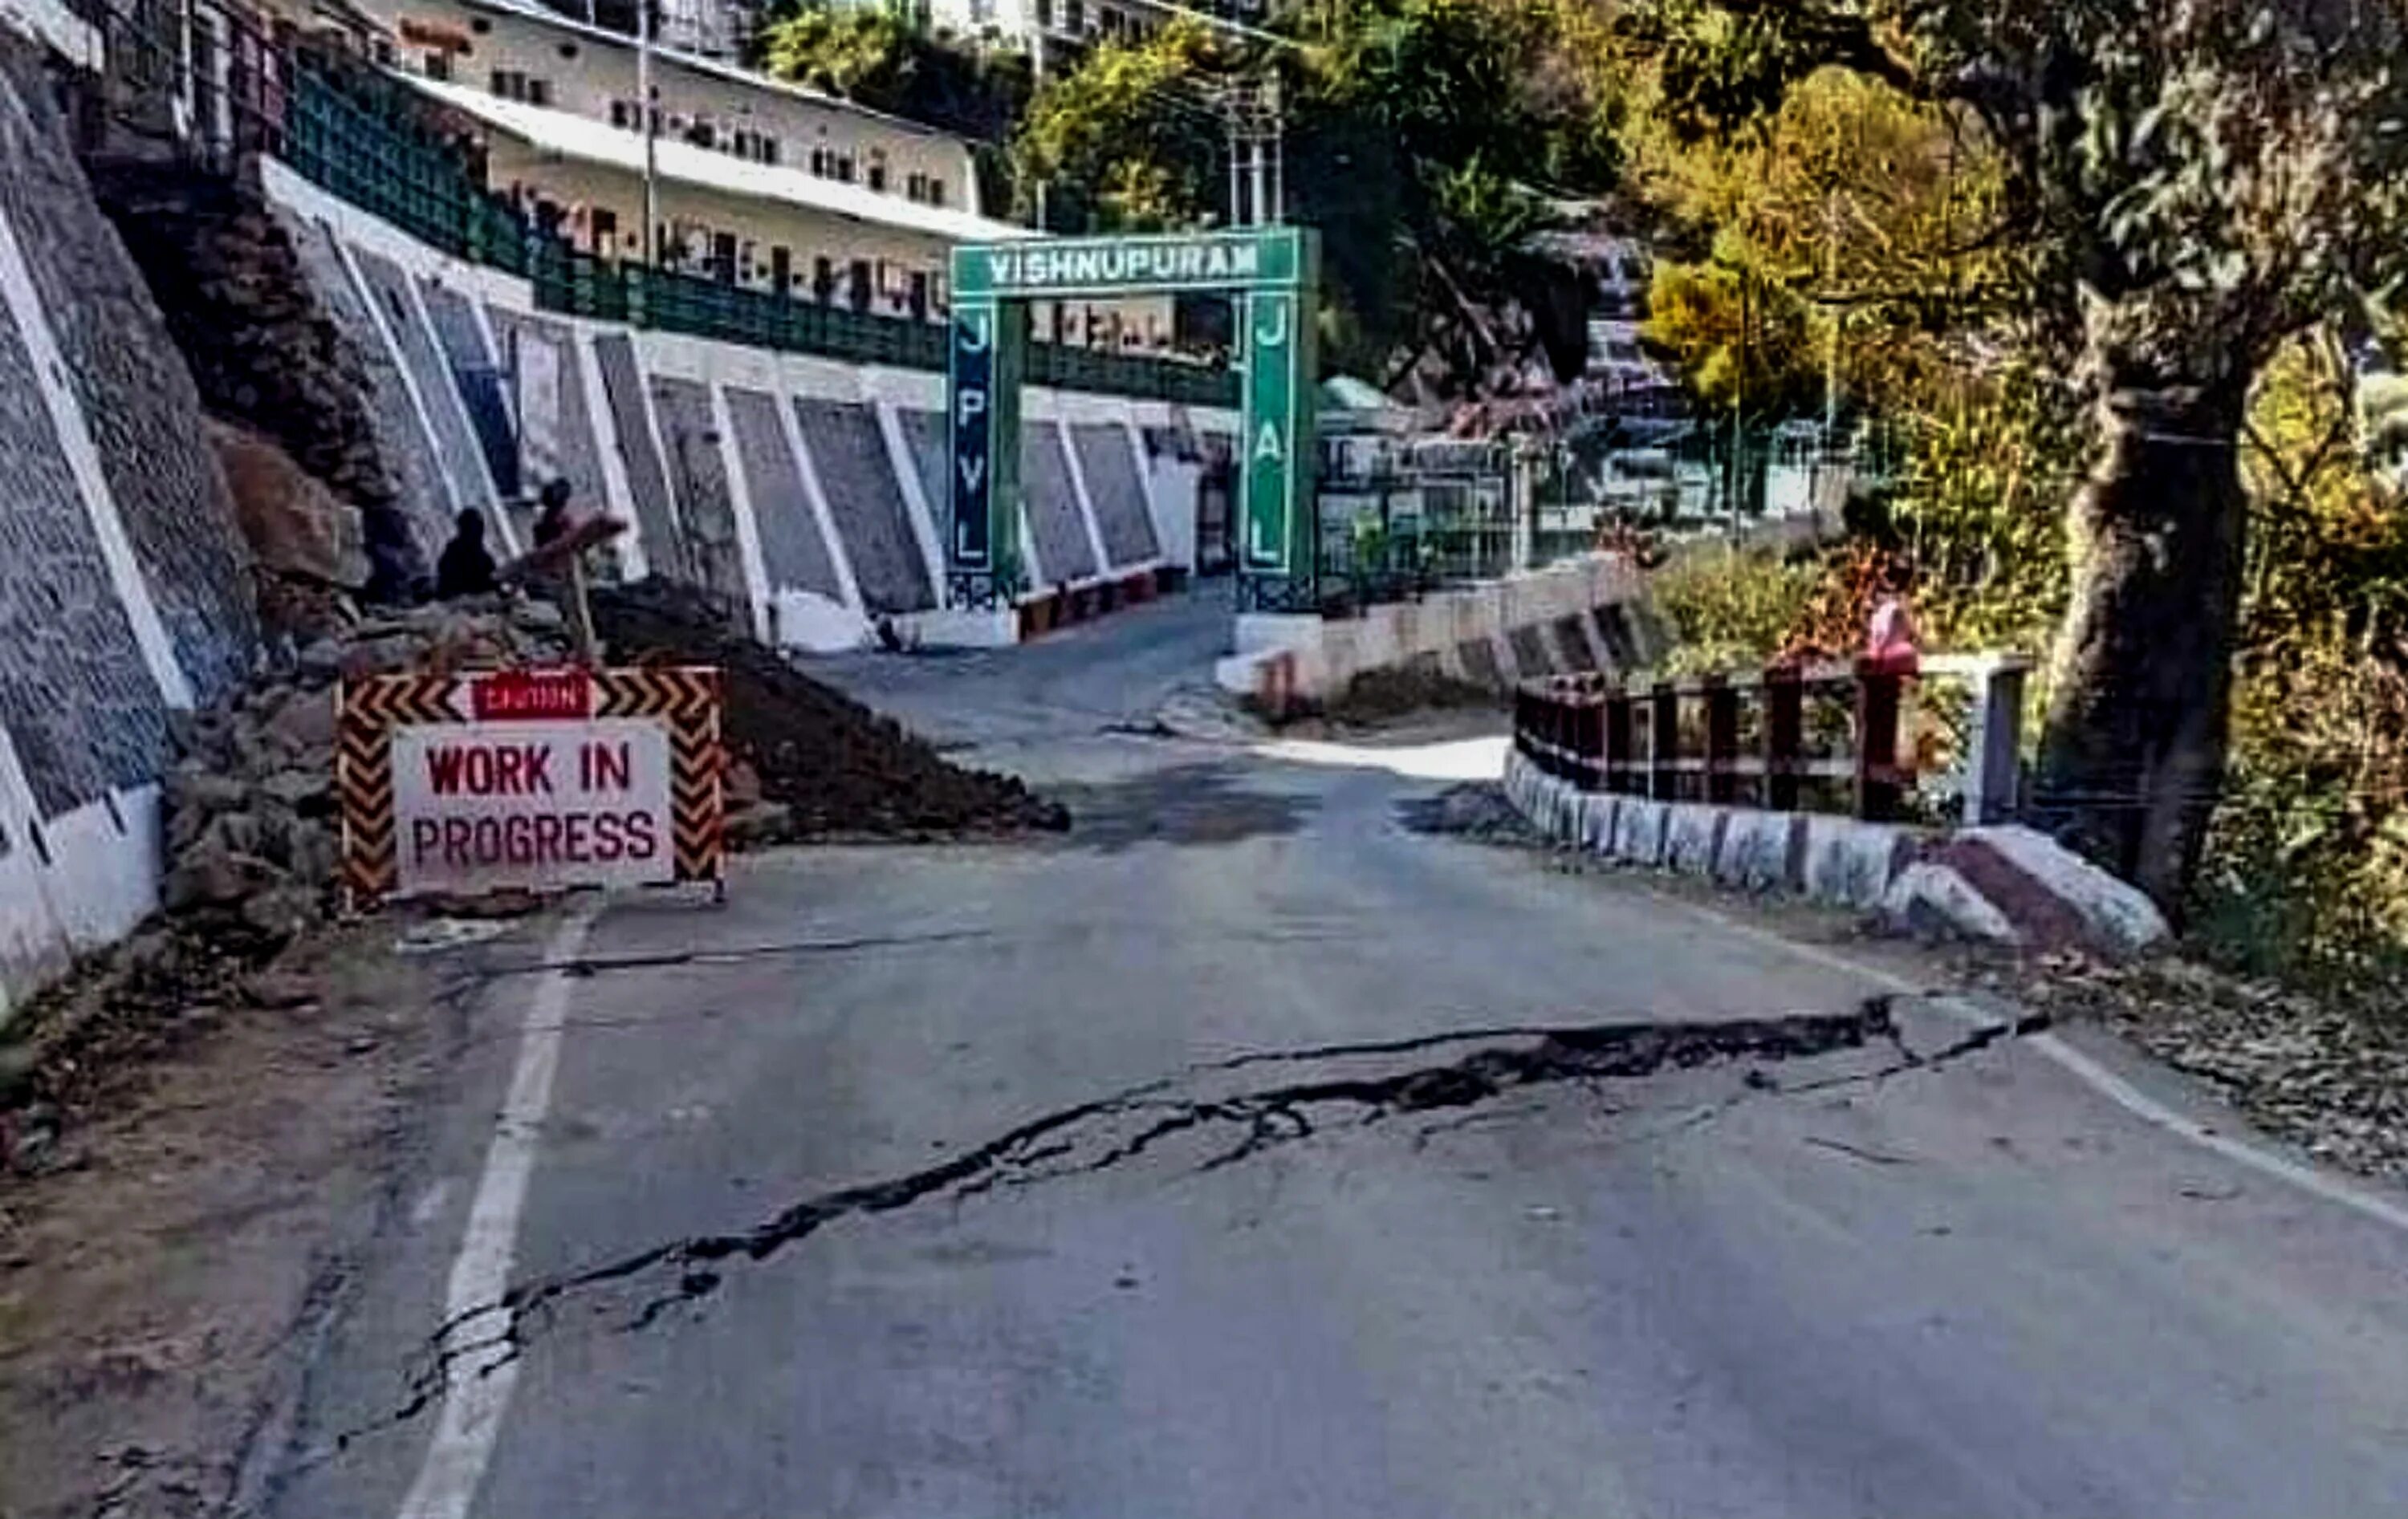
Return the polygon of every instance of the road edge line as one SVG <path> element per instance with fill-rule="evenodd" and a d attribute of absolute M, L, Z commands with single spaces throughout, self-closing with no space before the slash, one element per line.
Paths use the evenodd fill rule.
<path fill-rule="evenodd" d="M 2408 1208 L 2307 1166 L 2216 1131 L 2180 1113 L 2054 1034 L 2043 1033 L 2019 1040 L 2097 1094 L 2144 1123 L 2322 1200 L 2408 1234 Z M 1668 905 L 1759 944 L 1783 951 L 1799 959 L 1879 985 L 1898 995 L 1914 996 L 1978 1029 L 2002 1022 L 1961 996 L 1919 985 L 1879 967 L 1818 946 L 1803 943 L 1717 910 L 1649 887 L 1650 894 Z"/>
<path fill-rule="evenodd" d="M 450 1326 L 443 1355 L 485 1339 L 487 1346 L 449 1360 L 439 1416 L 413 1483 L 399 1510 L 399 1519 L 466 1519 L 507 1412 L 518 1369 L 510 1346 L 491 1342 L 493 1325 L 513 1265 L 519 1225 L 556 1075 L 573 981 L 566 968 L 549 970 L 532 989 L 523 1013 L 519 1049 L 447 1285 L 442 1322 Z M 547 964 L 565 965 L 576 961 L 602 905 L 591 901 L 575 908 L 555 932 L 544 953 Z"/>

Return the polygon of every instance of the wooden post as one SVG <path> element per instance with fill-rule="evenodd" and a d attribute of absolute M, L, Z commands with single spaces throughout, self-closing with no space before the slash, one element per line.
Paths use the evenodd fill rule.
<path fill-rule="evenodd" d="M 1740 703 L 1739 692 L 1728 684 L 1727 677 L 1719 674 L 1710 678 L 1705 695 L 1707 768 L 1705 779 L 1705 799 L 1712 804 L 1727 805 L 1737 801 L 1737 761 Z"/>
<path fill-rule="evenodd" d="M 598 668 L 602 663 L 593 623 L 584 553 L 580 552 L 571 559 L 569 568 L 569 600 L 568 616 L 571 634 L 578 660 L 589 668 Z"/>
<path fill-rule="evenodd" d="M 1617 682 L 1607 691 L 1604 717 L 1604 750 L 1606 790 L 1627 794 L 1633 787 L 1632 774 L 1625 767 L 1633 760 L 1631 699 Z"/>
<path fill-rule="evenodd" d="M 1772 810 L 1796 811 L 1800 802 L 1800 778 L 1797 770 L 1803 750 L 1803 688 L 1800 670 L 1793 666 L 1768 668 L 1762 688 L 1764 706 L 1763 753 L 1765 768 L 1765 805 Z"/>
<path fill-rule="evenodd" d="M 1895 822 L 1899 810 L 1901 789 L 1898 777 L 1898 752 L 1903 677 L 1869 660 L 1858 661 L 1856 684 L 1856 725 L 1857 745 L 1856 774 L 1856 816 L 1868 821 Z"/>
<path fill-rule="evenodd" d="M 1655 687 L 1652 700 L 1650 795 L 1658 802 L 1678 800 L 1679 718 L 1679 697 L 1676 686 L 1669 682 L 1660 682 Z"/>

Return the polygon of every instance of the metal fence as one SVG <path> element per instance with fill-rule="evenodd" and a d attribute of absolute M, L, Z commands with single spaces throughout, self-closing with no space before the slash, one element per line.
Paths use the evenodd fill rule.
<path fill-rule="evenodd" d="M 874 314 L 586 253 L 530 230 L 514 208 L 476 182 L 456 145 L 437 136 L 406 89 L 366 66 L 330 57 L 304 56 L 294 69 L 280 157 L 310 181 L 449 253 L 529 279 L 538 308 L 574 316 L 623 322 L 709 338 L 866 364 L 929 370 L 944 369 L 949 328 L 939 322 Z M 1240 380 L 1234 370 L 1039 342 L 1030 346 L 1026 380 L 1038 385 L 1195 405 L 1236 408 Z"/>
<path fill-rule="evenodd" d="M 1911 670 L 1867 660 L 1783 664 L 1636 686 L 1601 674 L 1524 681 L 1515 695 L 1515 746 L 1534 766 L 1584 791 L 1773 810 L 1834 811 L 1875 821 L 1944 817 L 1986 824 L 2013 816 L 2017 801 L 2026 661 L 2011 654 L 1927 658 Z M 1960 709 L 1936 698 L 1941 687 L 1970 686 L 1971 702 Z"/>

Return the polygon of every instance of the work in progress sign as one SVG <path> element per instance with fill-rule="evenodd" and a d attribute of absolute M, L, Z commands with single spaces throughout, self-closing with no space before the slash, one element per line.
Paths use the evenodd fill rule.
<path fill-rule="evenodd" d="M 355 906 L 392 896 L 590 886 L 619 887 L 720 879 L 722 819 L 719 672 L 704 667 L 517 670 L 453 677 L 396 675 L 343 683 L 337 788 L 343 805 L 347 888 Z"/>

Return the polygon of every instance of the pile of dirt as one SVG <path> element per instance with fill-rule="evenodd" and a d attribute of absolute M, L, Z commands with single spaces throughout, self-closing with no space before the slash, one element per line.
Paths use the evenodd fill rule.
<path fill-rule="evenodd" d="M 1526 844 L 1539 839 L 1496 781 L 1458 783 L 1434 797 L 1399 803 L 1398 810 L 1400 820 L 1410 832 L 1462 838 L 1476 841 Z"/>
<path fill-rule="evenodd" d="M 1068 811 L 1033 795 L 1016 779 L 957 767 L 897 724 L 806 675 L 730 623 L 721 609 L 702 593 L 655 582 L 596 589 L 592 601 L 595 630 L 614 664 L 714 664 L 724 670 L 724 736 L 732 761 L 728 786 L 731 842 L 746 843 L 853 837 L 910 838 L 988 836 L 1068 828 Z"/>

